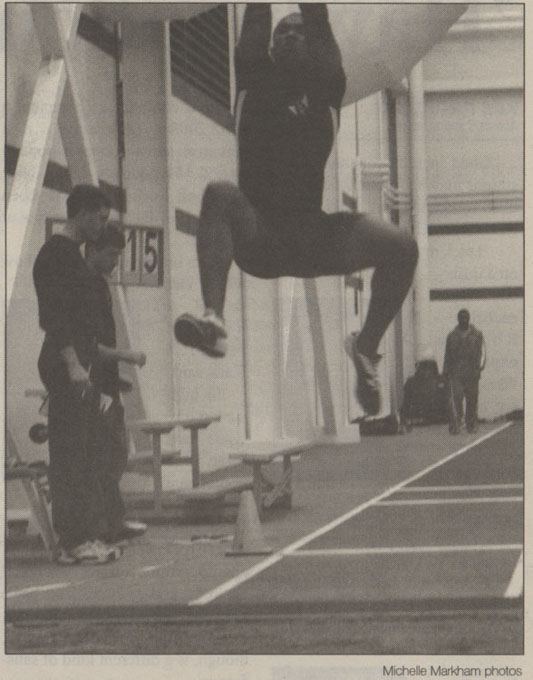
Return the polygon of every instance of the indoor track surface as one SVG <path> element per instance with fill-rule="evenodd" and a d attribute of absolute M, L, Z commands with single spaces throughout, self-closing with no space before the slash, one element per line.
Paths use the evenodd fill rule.
<path fill-rule="evenodd" d="M 421 653 L 483 652 L 483 644 L 498 653 L 520 653 L 523 647 L 522 606 L 523 577 L 523 427 L 520 422 L 481 426 L 479 434 L 450 437 L 445 427 L 420 428 L 405 436 L 365 438 L 356 446 L 312 450 L 295 463 L 293 509 L 268 513 L 263 522 L 264 539 L 274 550 L 269 556 L 226 557 L 235 525 L 151 527 L 145 536 L 132 542 L 119 562 L 101 567 L 60 567 L 47 563 L 41 552 L 6 550 L 7 650 L 37 650 L 46 626 L 49 651 L 77 650 L 129 653 L 280 653 L 294 649 L 284 629 L 307 629 L 299 639 L 301 653 Z M 83 630 L 83 643 L 76 631 Z"/>

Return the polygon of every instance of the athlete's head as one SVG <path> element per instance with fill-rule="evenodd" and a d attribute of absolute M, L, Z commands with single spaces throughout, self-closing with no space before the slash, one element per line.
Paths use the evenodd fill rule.
<path fill-rule="evenodd" d="M 470 320 L 470 315 L 468 310 L 466 309 L 461 309 L 458 313 L 457 320 L 458 318 L 459 327 L 464 330 L 468 329 Z"/>
<path fill-rule="evenodd" d="M 305 29 L 303 19 L 301 13 L 292 13 L 280 20 L 274 30 L 271 54 L 273 60 L 278 66 L 291 69 L 301 67 L 307 64 L 308 56 Z"/>

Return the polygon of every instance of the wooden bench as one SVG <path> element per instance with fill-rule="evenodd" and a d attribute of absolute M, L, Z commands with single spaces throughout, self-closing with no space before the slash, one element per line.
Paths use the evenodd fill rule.
<path fill-rule="evenodd" d="M 137 472 L 141 474 L 153 474 L 154 458 L 153 451 L 142 451 L 129 455 L 126 467 L 126 472 Z M 162 465 L 173 465 L 190 464 L 190 458 L 180 456 L 180 451 L 169 452 L 161 452 L 160 459 Z"/>
<path fill-rule="evenodd" d="M 151 436 L 152 440 L 152 450 L 139 452 L 131 456 L 128 462 L 128 469 L 140 471 L 148 469 L 152 472 L 154 484 L 153 495 L 153 504 L 155 512 L 161 512 L 163 508 L 162 465 L 180 465 L 187 464 L 192 466 L 192 484 L 194 489 L 199 486 L 200 478 L 199 430 L 207 428 L 213 422 L 220 421 L 220 415 L 211 415 L 193 418 L 178 418 L 162 420 L 142 420 L 129 422 L 128 427 L 139 430 Z M 161 452 L 161 436 L 171 432 L 178 426 L 190 430 L 191 444 L 190 456 L 181 456 L 181 451 Z"/>
<path fill-rule="evenodd" d="M 228 478 L 207 483 L 192 489 L 179 490 L 176 492 L 178 497 L 186 501 L 210 501 L 222 499 L 227 495 L 233 493 L 239 493 L 245 490 L 250 490 L 254 487 L 252 478 L 238 477 L 240 478 Z"/>
<path fill-rule="evenodd" d="M 215 518 L 219 519 L 227 497 L 253 488 L 253 478 L 237 477 L 219 480 L 201 485 L 195 488 L 169 490 L 163 491 L 161 499 L 162 508 L 157 512 L 145 494 L 139 493 L 128 494 L 127 503 L 131 508 L 136 517 L 144 521 L 164 521 L 180 519 L 203 519 L 208 517 L 212 522 Z"/>
<path fill-rule="evenodd" d="M 281 507 L 292 508 L 292 474 L 293 470 L 292 459 L 316 446 L 316 442 L 305 440 L 288 440 L 279 444 L 251 442 L 243 451 L 231 453 L 229 457 L 252 467 L 253 491 L 260 517 L 264 509 L 270 507 L 275 503 Z M 263 470 L 264 466 L 270 464 L 281 457 L 282 461 L 282 474 L 280 479 L 274 481 L 266 477 Z"/>

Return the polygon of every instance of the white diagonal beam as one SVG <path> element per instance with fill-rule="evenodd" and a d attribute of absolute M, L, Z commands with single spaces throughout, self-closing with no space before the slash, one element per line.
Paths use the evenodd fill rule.
<path fill-rule="evenodd" d="M 35 26 L 43 55 L 50 50 L 62 56 L 67 76 L 60 109 L 58 121 L 63 146 L 71 178 L 72 184 L 89 183 L 98 186 L 98 173 L 96 164 L 94 160 L 89 137 L 83 115 L 83 111 L 70 56 L 69 42 L 73 42 L 74 38 L 71 33 L 65 30 L 58 6 L 45 4 L 33 6 L 33 13 Z"/>
<path fill-rule="evenodd" d="M 30 225 L 34 224 L 41 190 L 53 140 L 53 137 L 67 77 L 63 56 L 65 40 L 72 40 L 76 33 L 80 10 L 78 5 L 63 6 L 60 20 L 54 6 L 44 3 L 31 5 L 35 26 L 40 28 L 40 41 L 43 60 L 40 67 L 33 93 L 8 205 L 6 219 L 9 242 L 7 261 L 7 309 L 9 309 L 26 233 Z M 66 26 L 69 26 L 66 39 L 62 37 Z M 58 31 L 58 20 L 63 26 Z"/>
<path fill-rule="evenodd" d="M 62 93 L 65 85 L 66 75 L 62 59 L 56 59 L 41 64 L 34 90 L 12 186 L 7 209 L 6 224 L 9 247 L 7 251 L 7 308 L 9 312 L 16 275 L 27 230 L 35 222 L 39 199 L 54 135 Z"/>
<path fill-rule="evenodd" d="M 42 58 L 47 59 L 64 57 L 66 50 L 66 46 L 72 44 L 76 36 L 81 10 L 80 4 L 71 4 L 59 5 L 52 3 L 32 3 L 30 6 L 35 29 L 38 36 Z"/>

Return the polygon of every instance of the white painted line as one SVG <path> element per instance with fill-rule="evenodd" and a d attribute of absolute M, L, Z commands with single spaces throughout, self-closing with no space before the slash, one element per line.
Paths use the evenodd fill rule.
<path fill-rule="evenodd" d="M 394 486 L 342 516 L 290 545 L 281 551 L 285 555 L 291 553 L 315 539 L 319 537 L 348 520 L 387 497 L 406 485 L 422 477 L 430 472 L 462 454 L 473 447 L 510 426 L 513 423 L 505 423 L 504 425 L 488 433 L 455 452 L 447 456 L 443 459 L 431 465 L 404 481 Z"/>
<path fill-rule="evenodd" d="M 336 549 L 317 549 L 301 550 L 286 556 L 292 558 L 296 557 L 341 556 L 353 556 L 383 554 L 410 554 L 464 552 L 491 551 L 511 551 L 518 550 L 522 551 L 523 544 L 501 544 L 489 545 L 483 544 L 481 545 L 464 545 L 420 546 L 388 547 L 358 548 L 352 549 L 348 548 Z"/>
<path fill-rule="evenodd" d="M 508 422 L 470 443 L 449 455 L 375 497 L 348 512 L 324 526 L 284 548 L 240 574 L 194 600 L 189 602 L 189 606 L 201 606 L 209 603 L 280 561 L 284 556 L 289 555 L 316 538 L 330 531 L 401 488 L 422 477 L 426 474 L 453 459 L 512 425 L 512 422 Z"/>
<path fill-rule="evenodd" d="M 515 484 L 496 484 L 474 485 L 426 486 L 411 486 L 397 490 L 399 493 L 422 492 L 431 492 L 464 491 L 492 490 L 501 489 L 523 489 L 523 484 Z"/>
<path fill-rule="evenodd" d="M 516 598 L 522 596 L 523 592 L 523 550 L 522 550 L 516 565 L 512 576 L 504 595 L 505 598 Z"/>
<path fill-rule="evenodd" d="M 436 498 L 420 499 L 398 500 L 384 500 L 376 503 L 377 506 L 402 506 L 425 505 L 458 504 L 500 503 L 509 502 L 515 502 L 520 503 L 524 500 L 522 496 L 510 497 L 505 497 L 489 497 L 467 498 Z"/>
<path fill-rule="evenodd" d="M 171 566 L 176 563 L 176 559 L 162 564 L 156 565 L 152 565 L 146 566 L 137 570 L 137 573 L 147 573 L 159 570 L 169 566 Z"/>
<path fill-rule="evenodd" d="M 158 570 L 162 568 L 162 565 L 153 565 L 151 566 L 147 566 L 142 568 L 138 570 L 140 572 L 138 573 L 143 573 L 150 572 Z"/>
<path fill-rule="evenodd" d="M 248 580 L 281 560 L 283 556 L 283 552 L 279 551 L 268 558 L 260 562 L 251 568 L 245 571 L 214 589 L 208 592 L 199 598 L 188 603 L 189 606 L 195 606 L 204 605 L 212 601 L 221 595 L 226 593 L 242 583 Z"/>
<path fill-rule="evenodd" d="M 13 598 L 39 592 L 47 592 L 61 589 L 73 586 L 79 587 L 88 583 L 98 583 L 99 579 L 91 579 L 87 580 L 74 582 L 64 582 L 39 586 L 31 586 L 17 591 L 13 591 L 6 593 L 6 598 Z M 151 572 L 170 566 L 176 563 L 176 559 L 159 565 L 153 565 L 141 568 L 131 573 L 121 574 L 120 578 L 134 577 L 137 574 Z"/>
<path fill-rule="evenodd" d="M 62 583 L 48 584 L 46 585 L 29 587 L 18 591 L 13 591 L 6 593 L 6 598 L 13 598 L 37 592 L 44 592 L 56 590 L 75 585 L 69 582 L 64 582 Z"/>

